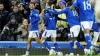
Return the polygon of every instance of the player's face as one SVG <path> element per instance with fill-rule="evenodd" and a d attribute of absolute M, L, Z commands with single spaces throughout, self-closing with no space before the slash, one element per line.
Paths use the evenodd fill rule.
<path fill-rule="evenodd" d="M 0 4 L 0 10 L 3 10 L 4 8 L 3 4 Z"/>
<path fill-rule="evenodd" d="M 60 3 L 60 8 L 63 9 L 65 8 L 65 5 L 61 4 Z"/>
<path fill-rule="evenodd" d="M 34 4 L 30 4 L 29 6 L 30 10 L 32 10 L 36 7 L 35 6 Z"/>

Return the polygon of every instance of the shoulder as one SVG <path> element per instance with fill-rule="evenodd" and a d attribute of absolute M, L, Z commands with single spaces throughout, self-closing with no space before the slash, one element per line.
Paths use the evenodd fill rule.
<path fill-rule="evenodd" d="M 35 10 L 32 10 L 32 13 L 37 13 L 37 10 L 33 9 Z"/>
<path fill-rule="evenodd" d="M 33 10 L 32 9 L 31 14 L 37 14 L 38 13 L 37 10 Z"/>
<path fill-rule="evenodd" d="M 70 7 L 66 7 L 65 9 L 68 10 L 66 9 L 70 9 Z"/>

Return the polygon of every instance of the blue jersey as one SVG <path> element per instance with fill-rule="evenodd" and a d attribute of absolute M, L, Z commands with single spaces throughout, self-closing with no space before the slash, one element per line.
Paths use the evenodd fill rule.
<path fill-rule="evenodd" d="M 80 21 L 93 21 L 94 17 L 93 19 L 94 16 L 94 13 L 92 9 L 92 7 L 89 1 L 87 0 L 75 0 L 75 2 L 73 4 L 74 7 L 79 9 L 79 13 Z"/>
<path fill-rule="evenodd" d="M 56 30 L 56 25 L 57 19 L 53 13 L 48 12 L 46 13 L 45 13 L 44 17 L 45 15 L 45 25 L 47 30 Z M 52 10 L 54 10 L 50 8 L 46 8 L 45 10 L 49 10 L 47 11 Z"/>
<path fill-rule="evenodd" d="M 38 30 L 38 23 L 40 19 L 40 17 L 37 11 L 36 10 L 32 10 L 34 11 L 31 11 L 29 18 L 30 16 L 29 20 L 30 18 L 30 23 L 31 25 L 29 29 L 29 31 Z"/>
<path fill-rule="evenodd" d="M 67 20 L 70 27 L 74 26 L 75 25 L 80 25 L 79 20 L 77 15 L 76 10 L 70 11 L 70 8 L 68 7 L 63 10 L 59 12 L 53 12 L 51 13 L 60 14 L 65 13 L 67 17 L 66 20 Z"/>

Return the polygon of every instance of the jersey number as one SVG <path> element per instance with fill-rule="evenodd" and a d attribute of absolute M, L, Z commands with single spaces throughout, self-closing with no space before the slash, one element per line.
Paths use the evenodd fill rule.
<path fill-rule="evenodd" d="M 90 10 L 91 9 L 91 5 L 89 1 L 85 1 L 83 2 L 84 8 L 84 10 Z"/>
<path fill-rule="evenodd" d="M 76 10 L 73 10 L 72 12 L 74 16 L 78 16 L 78 12 L 77 14 Z"/>

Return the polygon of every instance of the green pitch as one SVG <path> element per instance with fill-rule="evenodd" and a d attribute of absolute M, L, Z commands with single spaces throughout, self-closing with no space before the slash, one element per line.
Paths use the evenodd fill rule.
<path fill-rule="evenodd" d="M 28 55 L 31 56 L 50 56 L 48 55 Z M 7 55 L 10 56 L 22 56 L 20 55 Z M 100 56 L 100 54 L 98 55 L 92 55 L 95 56 Z M 84 55 L 78 55 L 81 56 L 86 56 Z M 1 56 L 6 56 L 4 55 L 0 55 Z M 65 56 L 64 54 L 63 56 Z M 77 56 L 76 54 L 75 56 Z M 89 54 L 89 56 L 90 56 L 90 55 Z"/>

